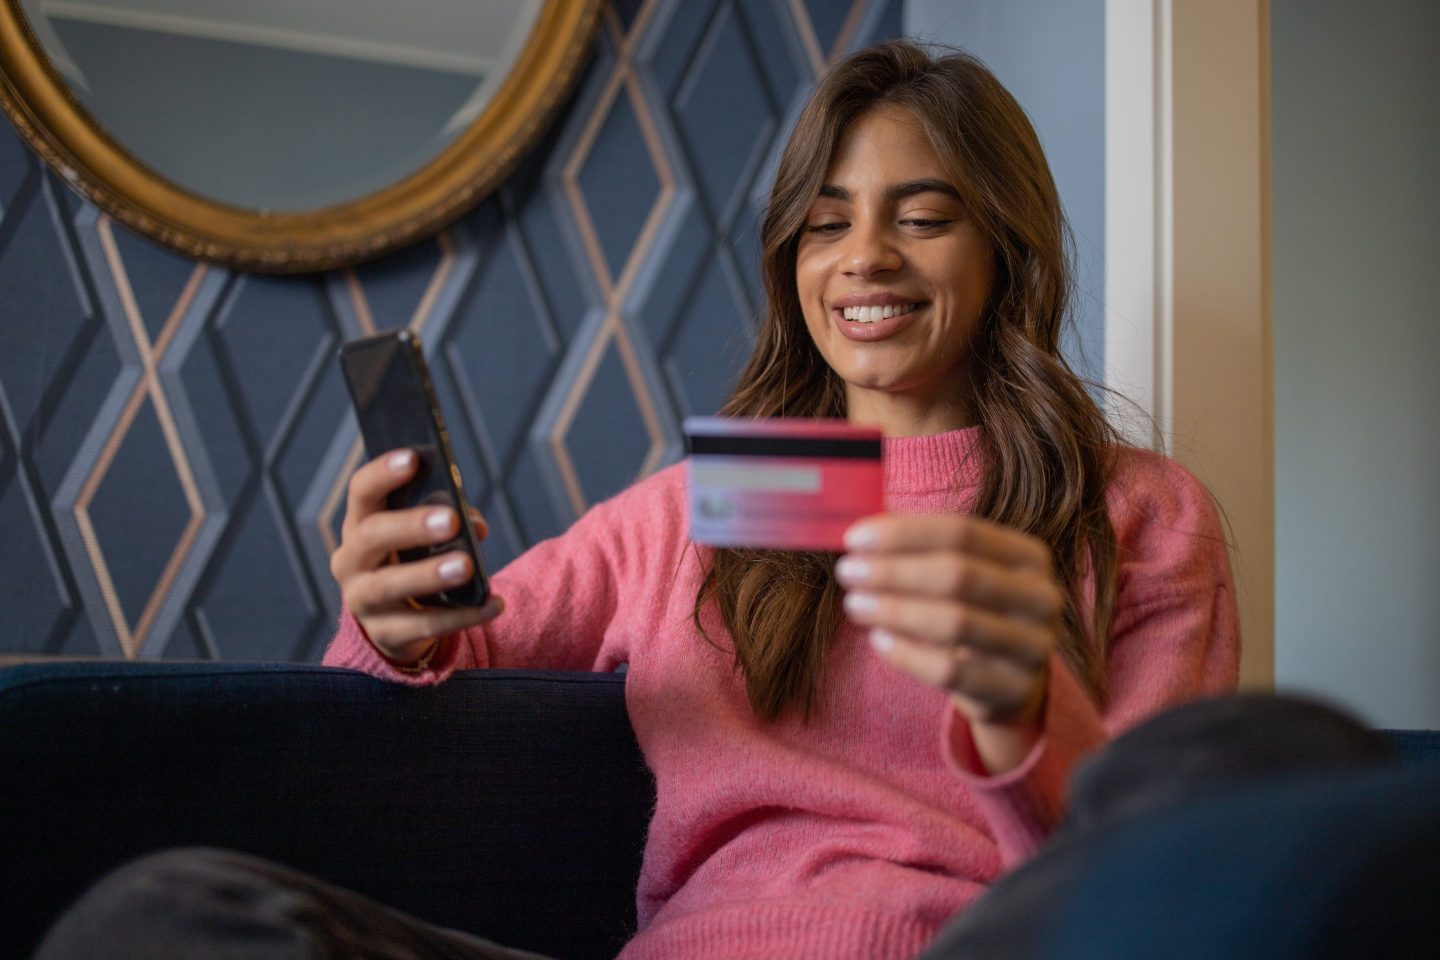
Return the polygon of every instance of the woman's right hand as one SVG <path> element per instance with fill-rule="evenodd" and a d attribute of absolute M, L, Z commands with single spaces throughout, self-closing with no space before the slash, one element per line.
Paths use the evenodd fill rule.
<path fill-rule="evenodd" d="M 444 542 L 455 537 L 460 522 L 474 522 L 478 538 L 483 540 L 489 529 L 477 511 L 462 519 L 451 507 L 422 506 L 403 510 L 386 510 L 386 497 L 414 476 L 418 461 L 414 451 L 402 449 L 387 453 L 360 467 L 350 479 L 347 506 L 339 545 L 331 557 L 331 572 L 340 588 L 343 601 L 370 640 L 384 656 L 399 665 L 413 664 L 427 655 L 444 635 L 493 619 L 504 609 L 502 600 L 493 594 L 483 607 L 413 607 L 409 598 L 432 594 L 470 579 L 474 563 L 461 550 L 407 563 L 391 562 L 398 551 Z"/>

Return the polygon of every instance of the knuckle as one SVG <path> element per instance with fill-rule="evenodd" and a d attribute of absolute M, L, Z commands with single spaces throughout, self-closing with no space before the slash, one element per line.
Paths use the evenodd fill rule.
<path fill-rule="evenodd" d="M 363 613 L 368 609 L 362 592 L 353 580 L 347 584 L 342 584 L 341 596 L 343 605 L 353 613 Z"/>
<path fill-rule="evenodd" d="M 371 547 L 372 533 L 376 516 L 371 516 L 355 520 L 350 526 L 342 543 L 348 541 L 350 545 L 363 551 Z"/>
<path fill-rule="evenodd" d="M 389 551 L 389 533 L 392 526 L 387 512 L 369 515 L 357 524 L 354 538 L 358 547 L 368 553 Z"/>
<path fill-rule="evenodd" d="M 330 554 L 329 563 L 329 570 L 333 579 L 339 584 L 343 584 L 345 567 L 342 547 L 337 549 Z"/>
<path fill-rule="evenodd" d="M 948 633 L 954 643 L 962 643 L 969 639 L 973 629 L 973 618 L 963 606 L 953 606 L 948 611 Z"/>
<path fill-rule="evenodd" d="M 366 497 L 375 483 L 375 476 L 374 461 L 356 470 L 351 476 L 348 486 L 349 499 L 352 503 L 360 501 Z"/>
<path fill-rule="evenodd" d="M 952 557 L 946 574 L 948 591 L 956 596 L 965 593 L 971 586 L 973 575 L 972 569 L 967 561 L 961 557 Z"/>

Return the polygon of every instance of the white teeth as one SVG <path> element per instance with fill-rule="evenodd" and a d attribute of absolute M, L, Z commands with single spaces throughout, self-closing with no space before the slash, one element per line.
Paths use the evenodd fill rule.
<path fill-rule="evenodd" d="M 906 314 L 915 310 L 920 305 L 915 303 L 907 304 L 893 304 L 882 306 L 859 306 L 843 308 L 843 319 L 865 323 L 873 323 L 883 319 Z"/>

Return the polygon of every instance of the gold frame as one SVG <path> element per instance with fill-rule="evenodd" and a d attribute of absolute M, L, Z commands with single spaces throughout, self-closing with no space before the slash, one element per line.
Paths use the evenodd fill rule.
<path fill-rule="evenodd" d="M 352 202 L 300 213 L 274 213 L 240 208 L 205 199 L 163 178 L 134 158 L 90 118 L 52 67 L 15 0 L 0 0 L 0 104 L 30 147 L 72 187 L 118 221 L 191 257 L 261 273 L 301 273 L 347 266 L 412 243 L 454 220 L 490 193 L 543 131 L 578 75 L 599 19 L 601 0 L 547 0 L 527 42 L 498 92 L 482 113 L 459 137 L 420 170 L 381 190 Z"/>

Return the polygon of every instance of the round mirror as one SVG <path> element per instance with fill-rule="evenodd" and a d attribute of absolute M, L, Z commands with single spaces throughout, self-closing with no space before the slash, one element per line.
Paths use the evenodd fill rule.
<path fill-rule="evenodd" d="M 286 272 L 326 269 L 357 261 L 418 239 L 465 211 L 501 180 L 540 132 L 578 72 L 599 11 L 599 0 L 357 0 L 297 3 L 292 0 L 0 0 L 0 101 L 26 140 L 76 188 L 119 220 L 188 254 L 242 268 Z"/>

